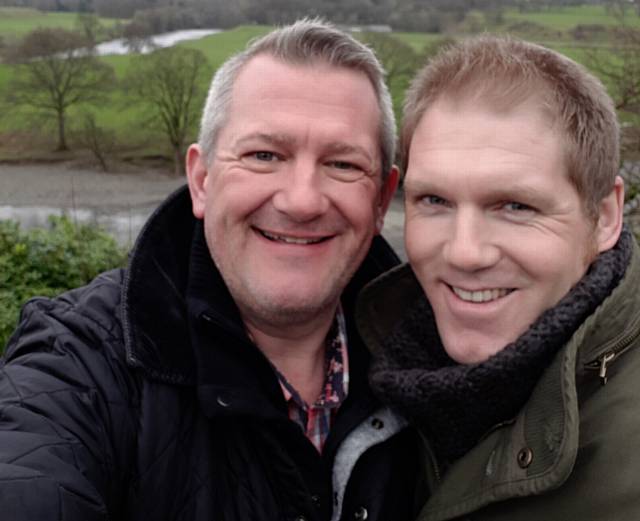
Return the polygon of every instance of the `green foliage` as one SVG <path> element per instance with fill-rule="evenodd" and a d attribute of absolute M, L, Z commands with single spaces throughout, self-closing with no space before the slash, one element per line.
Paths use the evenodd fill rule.
<path fill-rule="evenodd" d="M 67 217 L 51 217 L 49 229 L 38 228 L 27 231 L 22 230 L 15 221 L 0 221 L 0 354 L 16 324 L 20 308 L 27 299 L 37 295 L 52 296 L 74 287 L 84 285 L 101 272 L 125 264 L 126 253 L 118 246 L 113 238 L 95 226 L 83 225 L 76 225 Z"/>

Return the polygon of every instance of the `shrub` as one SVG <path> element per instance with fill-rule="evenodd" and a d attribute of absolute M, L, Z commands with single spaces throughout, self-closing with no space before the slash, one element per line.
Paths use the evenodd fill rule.
<path fill-rule="evenodd" d="M 48 229 L 37 228 L 24 232 L 15 221 L 0 221 L 0 355 L 16 325 L 21 306 L 30 298 L 37 295 L 46 296 L 53 296 L 71 288 L 86 284 L 100 272 L 125 264 L 126 252 L 119 247 L 113 238 L 96 226 L 88 225 L 76 225 L 67 217 L 50 217 Z"/>

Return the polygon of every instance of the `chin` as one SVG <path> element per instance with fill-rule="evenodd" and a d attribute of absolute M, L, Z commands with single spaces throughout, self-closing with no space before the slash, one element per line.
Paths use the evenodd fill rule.
<path fill-rule="evenodd" d="M 453 344 L 449 342 L 444 342 L 445 350 L 450 358 L 462 365 L 466 365 L 482 363 L 506 347 L 506 343 L 501 343 L 502 347 L 496 349 L 495 344 L 490 345 L 484 344 L 478 344 L 474 346 L 472 342 L 457 341 Z"/>

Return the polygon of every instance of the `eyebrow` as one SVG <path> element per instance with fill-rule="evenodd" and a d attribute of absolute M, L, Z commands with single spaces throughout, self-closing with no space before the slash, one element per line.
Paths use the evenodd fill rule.
<path fill-rule="evenodd" d="M 261 141 L 278 146 L 290 146 L 296 144 L 296 138 L 285 134 L 275 134 L 260 132 L 255 132 L 250 134 L 243 136 L 236 141 L 236 146 L 243 145 L 248 142 L 257 141 Z M 333 154 L 348 154 L 353 153 L 362 155 L 373 165 L 375 160 L 368 151 L 363 147 L 358 145 L 354 145 L 342 142 L 330 142 L 325 148 L 326 153 Z"/>
<path fill-rule="evenodd" d="M 515 184 L 508 187 L 501 186 L 493 190 L 487 187 L 485 195 L 491 199 L 502 200 L 512 200 L 522 198 L 534 202 L 544 200 L 546 194 L 534 186 L 523 184 Z M 442 189 L 436 184 L 426 181 L 414 180 L 410 178 L 404 182 L 404 191 L 411 194 L 420 193 L 435 193 L 447 197 L 446 193 L 442 194 Z"/>
<path fill-rule="evenodd" d="M 363 147 L 357 145 L 353 145 L 341 142 L 334 142 L 327 145 L 327 150 L 329 153 L 342 154 L 356 153 L 364 156 L 372 162 L 373 162 L 373 159 L 368 151 Z"/>
<path fill-rule="evenodd" d="M 283 146 L 290 145 L 295 143 L 295 138 L 287 135 L 281 134 L 274 134 L 259 132 L 255 132 L 244 136 L 240 138 L 236 141 L 236 145 L 242 145 L 247 142 L 256 141 L 263 141 L 275 145 Z"/>

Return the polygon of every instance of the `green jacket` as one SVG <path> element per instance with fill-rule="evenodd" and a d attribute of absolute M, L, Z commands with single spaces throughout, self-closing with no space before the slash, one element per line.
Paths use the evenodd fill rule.
<path fill-rule="evenodd" d="M 613 292 L 582 325 L 558 353 L 539 381 L 528 401 L 515 419 L 496 426 L 470 451 L 450 467 L 445 476 L 441 477 L 426 441 L 420 457 L 424 463 L 424 495 L 427 499 L 418 517 L 419 521 L 435 521 L 456 519 L 473 520 L 537 521 L 640 520 L 640 348 L 640 251 L 635 243 L 632 259 L 623 279 Z M 374 353 L 381 348 L 383 339 L 422 290 L 407 264 L 384 274 L 361 294 L 358 322 L 364 339 Z"/>

